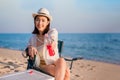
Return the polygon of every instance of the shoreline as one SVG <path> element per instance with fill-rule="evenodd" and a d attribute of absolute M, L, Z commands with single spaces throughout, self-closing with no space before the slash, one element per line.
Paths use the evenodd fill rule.
<path fill-rule="evenodd" d="M 88 60 L 92 61 L 105 63 L 112 64 L 120 66 L 120 63 L 110 62 L 111 61 L 100 60 L 88 59 L 84 59 L 84 56 L 83 58 L 84 60 Z M 22 52 L 23 50 L 12 49 L 0 47 L 0 49 L 4 49 L 9 50 L 18 51 Z M 66 55 L 65 57 L 67 57 Z"/>
<path fill-rule="evenodd" d="M 97 60 L 87 59 L 83 59 L 85 60 L 97 62 L 103 63 L 116 65 L 120 66 L 120 64 L 118 63 L 112 62 L 101 60 Z"/>
<path fill-rule="evenodd" d="M 102 62 L 90 60 L 81 59 L 81 60 L 74 61 L 72 70 L 71 71 L 71 80 L 120 80 L 120 75 L 119 77 L 120 71 L 120 65 L 113 64 L 109 63 Z M 21 53 L 22 51 L 17 50 L 13 50 L 4 48 L 0 48 L 0 77 L 4 75 L 6 75 L 17 72 L 24 71 L 26 70 L 27 64 L 27 60 L 25 57 L 24 59 Z M 70 62 L 67 62 L 68 66 Z"/>

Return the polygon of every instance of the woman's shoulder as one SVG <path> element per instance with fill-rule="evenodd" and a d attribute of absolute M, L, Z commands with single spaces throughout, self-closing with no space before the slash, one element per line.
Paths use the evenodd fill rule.
<path fill-rule="evenodd" d="M 48 33 L 58 33 L 58 32 L 56 28 L 51 28 Z"/>
<path fill-rule="evenodd" d="M 30 38 L 31 39 L 35 39 L 36 38 L 36 34 L 32 34 Z"/>

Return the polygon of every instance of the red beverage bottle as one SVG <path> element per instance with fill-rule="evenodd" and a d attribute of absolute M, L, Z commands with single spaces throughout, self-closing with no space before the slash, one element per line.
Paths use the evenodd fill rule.
<path fill-rule="evenodd" d="M 54 56 L 55 54 L 54 50 L 53 50 L 51 45 L 47 45 L 47 48 L 50 56 Z"/>

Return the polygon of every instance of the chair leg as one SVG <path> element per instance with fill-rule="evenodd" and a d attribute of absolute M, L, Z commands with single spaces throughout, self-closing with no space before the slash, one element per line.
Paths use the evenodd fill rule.
<path fill-rule="evenodd" d="M 70 66 L 70 71 L 72 69 L 73 61 L 72 59 Z"/>

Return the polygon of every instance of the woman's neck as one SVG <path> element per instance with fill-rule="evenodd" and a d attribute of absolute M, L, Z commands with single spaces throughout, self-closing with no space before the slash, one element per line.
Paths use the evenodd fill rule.
<path fill-rule="evenodd" d="M 45 36 L 41 34 L 37 34 L 37 35 L 39 38 L 43 38 Z"/>
<path fill-rule="evenodd" d="M 37 46 L 39 46 L 43 45 L 44 41 L 44 35 L 40 34 L 37 34 Z"/>
<path fill-rule="evenodd" d="M 39 34 L 36 35 L 40 36 L 43 36 L 43 33 L 39 31 Z"/>

